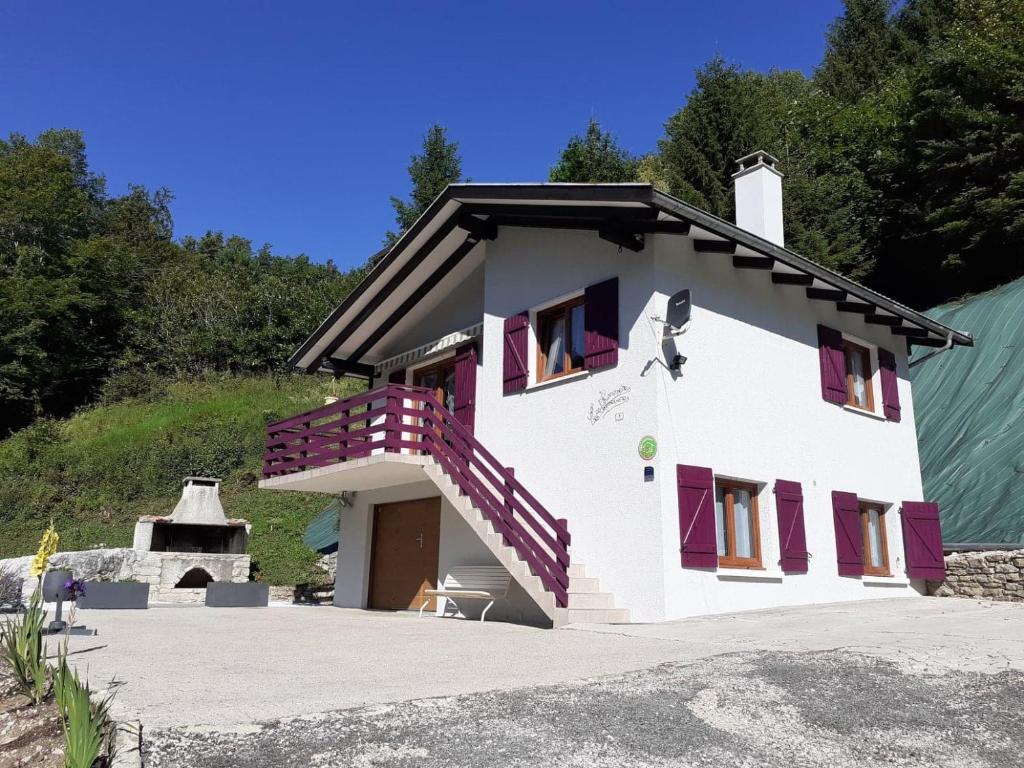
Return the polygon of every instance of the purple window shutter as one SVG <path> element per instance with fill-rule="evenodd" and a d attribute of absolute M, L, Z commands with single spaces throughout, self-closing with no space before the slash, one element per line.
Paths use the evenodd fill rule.
<path fill-rule="evenodd" d="M 863 540 L 861 528 L 859 506 L 856 494 L 845 492 L 833 491 L 832 496 L 837 552 L 838 573 L 844 576 L 858 576 L 863 574 Z"/>
<path fill-rule="evenodd" d="M 904 501 L 901 508 L 902 528 L 906 561 L 906 569 L 908 577 L 925 579 L 933 581 L 942 581 L 945 577 L 945 570 L 942 538 L 938 505 L 932 502 L 914 502 Z"/>
<path fill-rule="evenodd" d="M 392 384 L 405 384 L 406 380 L 406 369 L 402 368 L 391 372 L 388 376 L 388 382 Z"/>
<path fill-rule="evenodd" d="M 454 417 L 472 434 L 474 430 L 475 418 L 475 404 L 477 357 L 476 343 L 470 342 L 456 349 L 455 365 Z"/>
<path fill-rule="evenodd" d="M 681 544 L 681 562 L 683 567 L 714 568 L 718 566 L 718 558 L 714 504 L 714 478 L 711 468 L 677 465 L 678 508 Z"/>
<path fill-rule="evenodd" d="M 901 422 L 901 410 L 899 401 L 898 384 L 896 369 L 896 360 L 894 354 L 887 350 L 879 348 L 878 355 L 884 415 L 889 421 Z"/>
<path fill-rule="evenodd" d="M 527 312 L 523 312 L 505 319 L 504 324 L 503 388 L 503 393 L 508 394 L 526 389 L 528 377 L 527 357 L 529 317 Z"/>
<path fill-rule="evenodd" d="M 806 573 L 808 569 L 808 553 L 806 548 L 802 488 L 800 482 L 777 480 L 774 489 L 776 502 L 781 554 L 780 565 L 783 572 Z"/>
<path fill-rule="evenodd" d="M 584 326 L 585 330 L 584 343 L 584 367 L 588 370 L 617 364 L 619 343 L 618 277 L 589 286 L 585 289 Z"/>
<path fill-rule="evenodd" d="M 821 325 L 817 325 L 822 395 L 823 399 L 830 402 L 843 404 L 847 403 L 846 365 L 842 342 L 842 334 L 837 330 Z"/>

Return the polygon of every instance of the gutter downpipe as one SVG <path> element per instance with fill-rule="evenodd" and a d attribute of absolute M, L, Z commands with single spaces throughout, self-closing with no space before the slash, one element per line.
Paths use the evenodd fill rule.
<path fill-rule="evenodd" d="M 930 352 L 922 357 L 908 363 L 908 368 L 912 368 L 938 355 L 951 349 L 953 345 L 953 335 L 951 332 L 947 337 L 945 344 L 941 347 Z"/>

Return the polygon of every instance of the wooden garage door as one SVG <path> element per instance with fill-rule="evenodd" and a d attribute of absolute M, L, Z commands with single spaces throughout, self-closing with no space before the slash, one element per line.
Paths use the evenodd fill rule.
<path fill-rule="evenodd" d="M 378 505 L 375 512 L 369 603 L 370 608 L 398 610 L 419 609 L 424 600 L 423 592 L 427 589 L 436 588 L 440 526 L 440 497 Z M 434 610 L 436 601 L 432 597 L 427 609 Z"/>

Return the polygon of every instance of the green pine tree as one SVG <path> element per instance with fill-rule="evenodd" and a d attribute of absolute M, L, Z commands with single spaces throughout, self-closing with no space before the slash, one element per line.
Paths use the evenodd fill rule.
<path fill-rule="evenodd" d="M 639 161 L 626 150 L 619 147 L 613 135 L 602 130 L 597 120 L 590 118 L 585 135 L 574 135 L 562 151 L 558 162 L 550 170 L 548 179 L 552 182 L 601 183 L 617 183 L 638 181 L 637 174 Z"/>
<path fill-rule="evenodd" d="M 435 123 L 424 135 L 421 154 L 412 154 L 408 170 L 412 186 L 411 197 L 408 201 L 392 196 L 391 203 L 395 210 L 398 231 L 386 233 L 385 244 L 390 246 L 414 223 L 436 197 L 450 184 L 462 181 L 461 159 L 458 152 L 458 143 L 448 141 L 446 128 Z"/>

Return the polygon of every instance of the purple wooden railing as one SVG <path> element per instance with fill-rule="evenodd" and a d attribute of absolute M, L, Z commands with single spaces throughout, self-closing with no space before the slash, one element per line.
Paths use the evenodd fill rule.
<path fill-rule="evenodd" d="M 267 426 L 263 476 L 275 477 L 384 453 L 402 453 L 431 456 L 482 513 L 554 595 L 559 606 L 567 607 L 568 570 L 570 537 L 565 520 L 554 518 L 514 476 L 513 471 L 496 460 L 455 417 L 439 403 L 430 389 L 405 385 L 390 384 Z"/>

